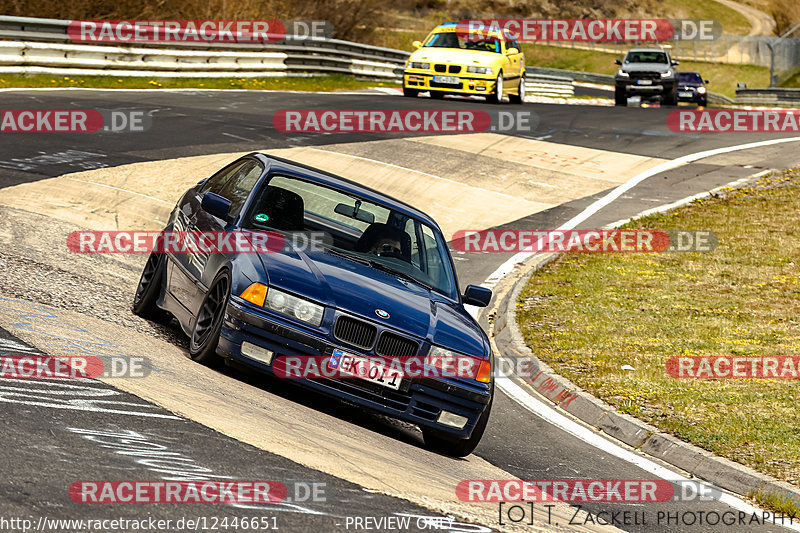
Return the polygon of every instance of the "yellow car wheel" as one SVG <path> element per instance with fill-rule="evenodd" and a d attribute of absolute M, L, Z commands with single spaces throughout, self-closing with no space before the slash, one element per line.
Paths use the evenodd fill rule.
<path fill-rule="evenodd" d="M 520 77 L 517 93 L 509 96 L 510 102 L 514 104 L 520 104 L 524 103 L 525 91 L 525 74 L 523 73 Z"/>
<path fill-rule="evenodd" d="M 500 103 L 502 99 L 503 89 L 503 76 L 501 71 L 497 77 L 494 92 L 486 96 L 488 103 Z"/>

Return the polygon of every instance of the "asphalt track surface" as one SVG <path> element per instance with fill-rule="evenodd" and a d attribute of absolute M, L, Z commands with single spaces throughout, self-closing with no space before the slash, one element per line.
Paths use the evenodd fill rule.
<path fill-rule="evenodd" d="M 4 479 L 0 501 L 0 517 L 46 516 L 64 518 L 155 517 L 177 519 L 184 516 L 275 516 L 284 531 L 344 530 L 344 516 L 437 515 L 432 511 L 393 497 L 366 492 L 354 484 L 304 467 L 282 457 L 249 446 L 191 421 L 171 416 L 167 411 L 99 382 L 80 386 L 106 389 L 129 408 L 164 416 L 128 417 L 97 412 L 53 409 L 48 404 L 4 403 L 0 416 L 5 453 L 0 464 Z M 767 134 L 690 134 L 670 132 L 666 126 L 667 108 L 618 108 L 538 104 L 491 106 L 472 101 L 417 99 L 371 93 L 323 94 L 256 92 L 11 91 L 2 93 L 3 109 L 150 109 L 158 126 L 146 133 L 43 134 L 3 134 L 0 149 L 0 196 L 2 188 L 86 169 L 204 154 L 385 139 L 395 134 L 285 134 L 272 129 L 272 114 L 283 109 L 481 109 L 491 112 L 525 110 L 539 114 L 537 129 L 513 134 L 562 144 L 670 159 L 706 150 L 775 138 Z M 118 444 L 86 439 L 93 432 L 137 432 L 134 441 L 156 443 L 226 479 L 277 479 L 326 484 L 328 497 L 325 502 L 302 502 L 302 511 L 286 504 L 259 510 L 232 509 L 228 506 L 150 506 L 145 512 L 135 506 L 77 506 L 69 501 L 64 487 L 79 479 L 165 479 L 138 460 L 120 459 Z M 475 455 L 521 479 L 652 479 L 653 475 L 575 438 L 519 406 L 505 394 L 498 392 L 489 426 Z M 767 169 L 788 167 L 797 164 L 795 142 L 741 152 L 733 163 L 693 163 L 650 177 L 580 225 L 597 227 Z M 588 512 L 628 511 L 640 513 L 636 523 L 616 526 L 626 531 L 729 531 L 732 527 L 658 522 L 656 512 L 675 513 L 724 512 L 730 508 L 719 502 L 669 502 L 651 506 L 612 504 L 585 505 L 574 520 L 584 524 Z M 397 448 L 419 445 L 419 437 L 347 406 L 331 406 L 276 383 L 270 391 L 336 417 L 341 424 L 395 435 Z M 599 193 L 507 224 L 511 228 L 556 228 L 603 194 Z M 458 258 L 459 283 L 480 283 L 508 258 L 508 254 L 476 254 Z M 51 384 L 3 384 L 2 394 L 13 396 L 15 386 L 38 390 L 19 393 L 52 398 Z M 783 531 L 774 525 L 736 526 L 737 531 Z M 225 370 L 240 380 L 256 379 L 246 373 Z M 480 530 L 467 525 L 450 530 Z M 0 330 L 0 338 L 11 337 Z"/>

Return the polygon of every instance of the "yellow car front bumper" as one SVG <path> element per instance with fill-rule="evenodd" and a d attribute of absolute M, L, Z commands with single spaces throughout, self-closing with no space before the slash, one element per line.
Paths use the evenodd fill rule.
<path fill-rule="evenodd" d="M 456 94 L 485 95 L 491 94 L 495 91 L 496 79 L 488 76 L 484 77 L 448 76 L 458 79 L 458 83 L 441 83 L 435 80 L 435 78 L 443 75 L 430 72 L 413 72 L 405 71 L 403 79 L 403 88 L 422 91 L 436 91 L 445 93 Z"/>

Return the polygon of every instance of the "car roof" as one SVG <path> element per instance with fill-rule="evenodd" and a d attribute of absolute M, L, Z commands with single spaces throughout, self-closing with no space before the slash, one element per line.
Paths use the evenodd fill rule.
<path fill-rule="evenodd" d="M 491 26 L 480 28 L 472 28 L 467 24 L 452 22 L 446 22 L 435 27 L 431 32 L 432 33 L 439 31 L 454 31 L 458 28 L 478 33 L 483 33 L 488 35 L 503 38 L 507 38 L 499 27 Z"/>
<path fill-rule="evenodd" d="M 667 51 L 663 49 L 659 48 L 636 48 L 628 51 L 628 53 L 635 52 L 662 52 L 666 53 Z"/>
<path fill-rule="evenodd" d="M 258 152 L 254 152 L 245 157 L 255 157 L 264 163 L 269 172 L 282 172 L 294 176 L 322 185 L 331 186 L 335 188 L 385 206 L 403 214 L 420 220 L 441 231 L 438 225 L 431 217 L 419 210 L 407 204 L 376 190 L 335 174 L 300 163 L 279 157 Z"/>

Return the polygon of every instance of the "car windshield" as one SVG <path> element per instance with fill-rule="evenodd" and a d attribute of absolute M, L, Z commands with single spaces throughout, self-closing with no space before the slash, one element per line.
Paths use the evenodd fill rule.
<path fill-rule="evenodd" d="M 659 51 L 637 51 L 635 52 L 629 52 L 623 62 L 627 64 L 632 63 L 654 63 L 667 64 L 667 54 Z"/>
<path fill-rule="evenodd" d="M 704 83 L 701 77 L 698 73 L 692 72 L 680 72 L 679 75 L 679 82 L 698 83 Z"/>
<path fill-rule="evenodd" d="M 494 37 L 464 30 L 457 32 L 445 32 L 435 33 L 425 42 L 424 47 L 437 48 L 446 48 L 485 51 L 499 53 L 501 52 L 501 47 L 500 40 Z"/>
<path fill-rule="evenodd" d="M 285 175 L 270 175 L 253 198 L 242 223 L 243 228 L 257 230 L 276 230 L 286 234 L 294 232 L 322 232 L 325 236 L 321 245 L 328 252 L 346 256 L 377 269 L 390 272 L 398 276 L 439 292 L 454 300 L 458 299 L 456 283 L 445 241 L 440 231 L 420 220 L 381 204 L 357 197 L 336 189 Z"/>

